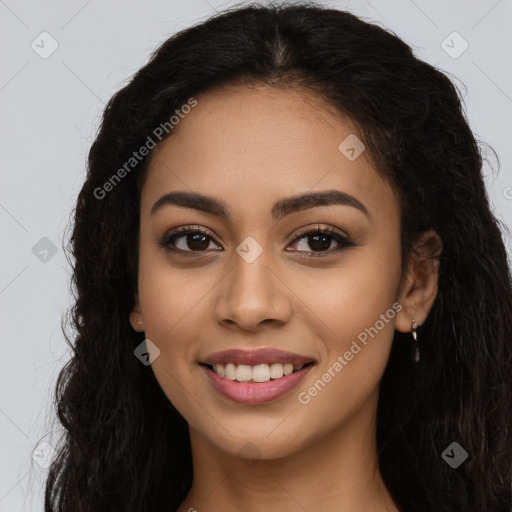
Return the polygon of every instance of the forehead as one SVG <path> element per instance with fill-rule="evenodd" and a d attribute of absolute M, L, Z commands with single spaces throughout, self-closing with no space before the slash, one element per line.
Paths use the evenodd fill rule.
<path fill-rule="evenodd" d="M 362 138 L 350 121 L 327 107 L 323 100 L 304 90 L 274 88 L 269 86 L 252 87 L 226 87 L 197 96 L 197 105 L 174 126 L 171 136 L 160 143 L 154 150 L 143 190 L 141 207 L 147 211 L 160 196 L 173 190 L 188 190 L 224 198 L 227 203 L 237 204 L 245 209 L 262 208 L 262 204 L 288 196 L 316 190 L 337 189 L 359 198 L 370 210 L 376 207 L 396 212 L 395 198 L 391 188 L 374 169 L 371 160 L 365 150 L 355 159 L 346 157 L 355 153 L 346 153 L 346 149 Z"/>

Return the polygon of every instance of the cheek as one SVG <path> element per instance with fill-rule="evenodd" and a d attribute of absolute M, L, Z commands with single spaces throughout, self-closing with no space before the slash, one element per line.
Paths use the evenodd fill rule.
<path fill-rule="evenodd" d="M 323 340 L 323 361 L 314 377 L 301 389 L 303 393 L 301 403 L 311 402 L 311 407 L 318 411 L 332 408 L 334 404 L 338 404 L 332 418 L 333 423 L 351 415 L 376 389 L 386 366 L 395 332 L 394 326 L 396 314 L 402 307 L 395 301 L 400 275 L 400 249 L 398 236 L 368 246 L 359 248 L 346 260 L 346 264 L 332 272 L 332 278 L 326 275 L 324 279 L 311 280 L 311 295 L 313 302 L 307 305 L 322 319 L 320 336 Z"/>
<path fill-rule="evenodd" d="M 316 303 L 311 308 L 317 308 L 322 319 L 323 361 L 313 376 L 298 391 L 298 402 L 303 405 L 311 430 L 322 435 L 354 415 L 375 393 L 387 363 L 394 335 L 394 320 L 401 307 L 394 300 L 400 269 L 399 260 L 387 266 L 378 258 L 365 257 L 364 260 L 340 273 L 335 287 L 331 284 L 329 293 L 325 293 L 325 282 L 316 282 L 319 292 L 324 284 L 324 294 L 318 293 Z"/>
<path fill-rule="evenodd" d="M 325 337 L 341 348 L 377 322 L 393 306 L 400 277 L 400 257 L 398 240 L 395 245 L 392 240 L 375 245 L 355 248 L 339 267 L 314 276 L 307 280 L 307 304 L 323 322 Z M 385 332 L 387 338 L 391 332 L 395 313 L 392 309 L 387 316 L 392 318 L 383 327 L 379 321 L 378 327 Z"/>
<path fill-rule="evenodd" d="M 174 267 L 162 258 L 145 259 L 141 257 L 139 276 L 139 296 L 142 304 L 146 338 L 150 339 L 159 349 L 159 354 L 152 364 L 152 369 L 160 386 L 168 398 L 183 416 L 192 419 L 195 415 L 192 397 L 197 397 L 199 392 L 194 388 L 197 383 L 197 368 L 199 331 L 211 313 L 208 308 L 208 293 L 215 285 L 216 281 L 212 274 L 198 268 L 193 271 L 187 271 Z"/>
<path fill-rule="evenodd" d="M 161 249 L 141 250 L 139 273 L 139 295 L 142 305 L 147 337 L 168 348 L 172 345 L 173 351 L 184 345 L 184 341 L 193 334 L 193 329 L 198 327 L 198 318 L 206 318 L 208 293 L 215 285 L 216 281 L 211 270 L 209 273 L 206 266 L 202 268 L 198 267 L 194 269 L 177 266 Z"/>
<path fill-rule="evenodd" d="M 208 314 L 207 303 L 207 292 L 214 284 L 212 277 L 200 272 L 192 273 L 182 271 L 167 264 L 149 265 L 144 268 L 142 260 L 139 275 L 139 295 L 143 309 L 146 337 L 156 344 L 160 352 L 151 365 L 155 376 L 161 388 L 169 400 L 192 426 L 200 422 L 202 408 L 196 409 L 200 395 L 196 387 L 198 378 L 196 362 L 198 357 L 197 344 L 199 326 L 203 325 Z"/>

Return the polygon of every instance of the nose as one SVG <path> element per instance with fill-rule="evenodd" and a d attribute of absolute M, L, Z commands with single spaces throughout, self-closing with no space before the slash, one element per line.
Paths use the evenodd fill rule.
<path fill-rule="evenodd" d="M 288 322 L 291 314 L 291 297 L 292 293 L 275 270 L 270 268 L 268 259 L 264 257 L 265 252 L 250 264 L 237 254 L 234 255 L 234 263 L 219 285 L 219 296 L 215 304 L 214 313 L 215 320 L 220 324 L 231 329 L 235 328 L 250 332 L 256 332 L 272 325 L 281 326 Z"/>

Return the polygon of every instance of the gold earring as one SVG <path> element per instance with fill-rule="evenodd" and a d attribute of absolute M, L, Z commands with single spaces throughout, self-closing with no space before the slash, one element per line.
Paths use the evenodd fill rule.
<path fill-rule="evenodd" d="M 414 340 L 414 354 L 413 359 L 415 363 L 418 363 L 420 359 L 420 354 L 418 341 L 417 336 L 417 331 L 418 325 L 415 319 L 413 319 L 412 322 L 412 336 Z"/>

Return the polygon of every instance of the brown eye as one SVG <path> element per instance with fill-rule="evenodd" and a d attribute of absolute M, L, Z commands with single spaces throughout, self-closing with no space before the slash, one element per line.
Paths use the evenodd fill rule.
<path fill-rule="evenodd" d="M 216 245 L 216 242 L 210 234 L 199 228 L 192 228 L 187 226 L 179 228 L 168 233 L 158 242 L 160 246 L 169 251 L 174 252 L 190 253 L 191 252 L 205 252 L 213 241 Z M 176 243 L 179 239 L 183 239 L 183 241 Z"/>
<path fill-rule="evenodd" d="M 293 243 L 296 244 L 297 242 L 302 243 L 302 247 L 306 249 L 305 251 L 298 251 L 301 252 L 312 253 L 313 257 L 320 256 L 324 253 L 328 255 L 339 252 L 347 247 L 350 247 L 355 245 L 342 233 L 333 228 L 318 228 L 309 229 L 295 234 L 296 238 Z M 333 250 L 330 250 L 333 242 L 339 246 Z"/>
<path fill-rule="evenodd" d="M 308 229 L 296 234 L 293 244 L 300 244 L 303 250 L 298 250 L 299 253 L 307 253 L 310 257 L 327 256 L 339 252 L 347 248 L 355 245 L 342 233 L 333 228 L 321 228 L 319 227 Z M 159 245 L 169 252 L 178 253 L 185 255 L 194 255 L 194 253 L 206 253 L 212 242 L 219 247 L 220 247 L 215 240 L 208 232 L 196 227 L 185 226 L 176 229 L 166 234 L 158 241 Z M 331 249 L 334 241 L 335 248 Z"/>

